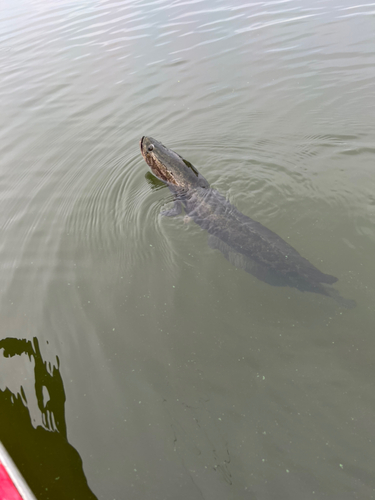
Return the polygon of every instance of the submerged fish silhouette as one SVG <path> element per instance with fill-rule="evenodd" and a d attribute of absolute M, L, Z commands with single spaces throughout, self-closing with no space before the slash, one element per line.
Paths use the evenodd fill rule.
<path fill-rule="evenodd" d="M 287 286 L 294 287 L 301 291 L 308 291 L 332 297 L 339 305 L 350 309 L 356 305 L 355 301 L 341 297 L 338 291 L 330 286 L 338 280 L 336 277 L 322 272 L 301 255 L 290 245 L 275 233 L 242 213 L 215 190 L 211 188 L 208 182 L 191 163 L 153 138 L 143 136 L 140 142 L 141 153 L 154 175 L 167 184 L 176 197 L 173 209 L 162 214 L 170 216 L 180 214 L 183 206 L 187 215 L 209 233 L 209 244 L 211 248 L 218 249 L 235 266 L 243 269 L 260 280 L 274 286 Z"/>

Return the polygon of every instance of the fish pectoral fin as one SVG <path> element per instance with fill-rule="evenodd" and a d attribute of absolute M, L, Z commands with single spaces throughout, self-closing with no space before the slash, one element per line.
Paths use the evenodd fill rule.
<path fill-rule="evenodd" d="M 181 214 L 182 210 L 182 202 L 179 200 L 175 200 L 174 203 L 173 207 L 169 210 L 164 210 L 160 212 L 160 215 L 165 216 L 171 217 L 176 216 Z"/>
<path fill-rule="evenodd" d="M 208 246 L 212 249 L 220 249 L 219 246 L 220 239 L 215 236 L 211 234 L 209 234 L 208 237 Z"/>

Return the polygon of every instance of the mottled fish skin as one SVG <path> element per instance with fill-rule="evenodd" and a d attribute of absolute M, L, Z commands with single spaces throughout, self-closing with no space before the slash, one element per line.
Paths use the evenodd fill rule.
<path fill-rule="evenodd" d="M 288 286 L 303 290 L 330 296 L 343 307 L 350 308 L 355 306 L 355 301 L 342 298 L 337 290 L 329 286 L 337 281 L 336 277 L 322 272 L 306 259 L 295 249 L 274 232 L 242 213 L 218 192 L 210 187 L 209 183 L 192 164 L 153 138 L 144 136 L 140 142 L 141 153 L 154 175 L 167 184 L 175 196 L 175 207 L 165 215 L 174 215 L 178 213 L 182 204 L 187 215 L 209 233 L 209 245 L 213 248 L 220 250 L 232 264 L 243 269 L 263 281 L 274 286 Z"/>

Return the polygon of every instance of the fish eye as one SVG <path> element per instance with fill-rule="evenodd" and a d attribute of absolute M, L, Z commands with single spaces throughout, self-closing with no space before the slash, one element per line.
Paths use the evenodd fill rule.
<path fill-rule="evenodd" d="M 152 144 L 148 147 L 148 151 L 150 152 L 153 151 L 154 147 L 154 145 Z"/>

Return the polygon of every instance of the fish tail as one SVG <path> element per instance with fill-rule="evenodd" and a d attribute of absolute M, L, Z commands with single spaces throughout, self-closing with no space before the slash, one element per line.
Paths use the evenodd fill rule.
<path fill-rule="evenodd" d="M 323 277 L 319 280 L 321 283 L 330 284 L 330 285 L 333 284 L 338 281 L 338 280 L 339 279 L 334 276 L 327 274 L 323 274 L 322 272 Z"/>

